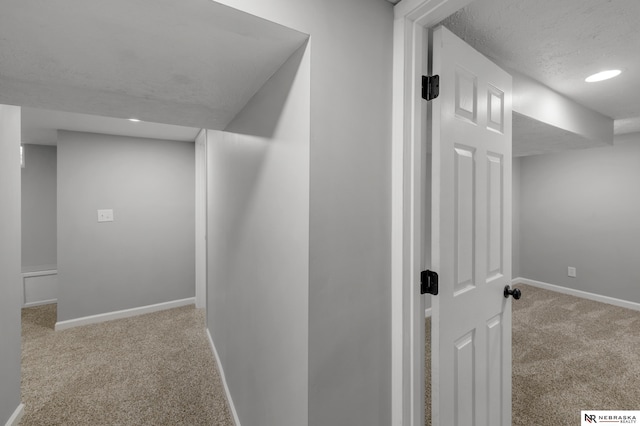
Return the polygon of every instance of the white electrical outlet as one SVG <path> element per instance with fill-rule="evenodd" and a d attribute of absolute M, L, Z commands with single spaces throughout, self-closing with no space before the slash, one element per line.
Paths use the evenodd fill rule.
<path fill-rule="evenodd" d="M 575 267 L 568 267 L 568 275 L 569 277 L 573 277 L 575 278 L 577 276 L 576 273 L 577 272 Z"/>
<path fill-rule="evenodd" d="M 113 209 L 102 209 L 97 211 L 98 213 L 98 222 L 110 222 L 114 221 Z"/>

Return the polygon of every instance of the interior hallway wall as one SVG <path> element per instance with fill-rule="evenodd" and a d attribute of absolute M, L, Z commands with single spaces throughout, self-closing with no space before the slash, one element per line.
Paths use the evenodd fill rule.
<path fill-rule="evenodd" d="M 55 269 L 57 261 L 57 146 L 34 145 L 24 144 L 25 166 L 21 171 L 22 205 L 22 266 L 40 270 Z"/>
<path fill-rule="evenodd" d="M 306 425 L 308 413 L 307 389 L 308 385 L 309 281 L 309 52 L 303 47 L 291 57 L 251 100 L 224 132 L 208 131 L 207 151 L 208 161 L 208 323 L 241 425 Z"/>
<path fill-rule="evenodd" d="M 314 426 L 337 425 L 389 425 L 391 421 L 391 122 L 393 9 L 387 0 L 219 0 L 219 2 L 298 30 L 310 35 L 311 59 L 310 237 L 309 310 L 309 424 Z"/>
<path fill-rule="evenodd" d="M 66 320 L 193 297 L 195 290 L 195 152 L 193 143 L 63 131 L 58 131 L 58 321 Z M 114 222 L 97 223 L 97 209 L 114 209 Z"/>
<path fill-rule="evenodd" d="M 21 174 L 20 170 L 21 112 L 19 107 L 0 105 L 0 199 L 2 204 L 0 210 L 0 424 L 5 424 L 19 406 L 21 395 L 20 391 L 21 321 L 21 239 L 21 197 L 20 184 Z"/>
<path fill-rule="evenodd" d="M 634 141 L 618 145 L 521 158 L 521 277 L 629 301 L 640 303 L 640 271 L 638 267 L 638 242 L 640 238 L 640 198 L 637 191 L 640 186 L 640 134 L 636 134 Z M 577 267 L 577 278 L 567 277 L 568 266 Z"/>

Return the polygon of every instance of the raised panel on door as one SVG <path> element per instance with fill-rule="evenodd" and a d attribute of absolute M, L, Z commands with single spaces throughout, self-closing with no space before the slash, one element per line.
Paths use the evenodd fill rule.
<path fill-rule="evenodd" d="M 474 287 L 475 271 L 475 234 L 474 230 L 475 224 L 475 182 L 476 178 L 475 157 L 475 149 L 459 145 L 455 145 L 454 149 L 455 153 L 454 190 L 455 196 L 454 217 L 455 215 L 454 232 L 455 255 L 457 265 L 454 278 L 454 295 L 457 295 Z"/>
<path fill-rule="evenodd" d="M 503 270 L 503 214 L 504 194 L 502 180 L 503 182 L 503 160 L 502 155 L 488 152 L 487 155 L 487 259 L 487 281 L 501 277 Z"/>

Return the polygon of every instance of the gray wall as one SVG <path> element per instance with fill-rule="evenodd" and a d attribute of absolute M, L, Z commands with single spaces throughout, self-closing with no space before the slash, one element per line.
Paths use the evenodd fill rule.
<path fill-rule="evenodd" d="M 21 320 L 20 316 L 21 300 L 21 205 L 19 149 L 21 124 L 19 107 L 0 105 L 0 198 L 2 205 L 0 209 L 0 425 L 5 424 L 20 404 L 20 367 L 21 344 L 20 340 Z"/>
<path fill-rule="evenodd" d="M 56 146 L 33 145 L 25 144 L 24 148 L 25 156 L 25 166 L 22 170 L 22 265 L 28 269 L 54 269 L 57 262 L 57 151 Z"/>
<path fill-rule="evenodd" d="M 58 131 L 58 317 L 59 321 L 186 298 L 194 296 L 195 267 L 194 240 L 195 215 L 194 143 L 110 136 L 95 134 Z M 115 222 L 97 222 L 97 209 L 113 209 Z"/>
<path fill-rule="evenodd" d="M 636 135 L 635 141 L 619 145 L 522 158 L 521 166 L 521 277 L 640 303 L 640 269 L 638 269 L 640 232 L 640 135 Z M 577 267 L 577 278 L 567 277 L 567 266 Z"/>
<path fill-rule="evenodd" d="M 314 426 L 335 425 L 389 425 L 391 421 L 391 290 L 390 286 L 391 180 L 391 123 L 393 6 L 385 0 L 221 0 L 220 2 L 293 28 L 311 35 L 310 258 L 309 287 L 309 424 Z"/>
<path fill-rule="evenodd" d="M 310 275 L 309 424 L 313 426 L 336 425 L 389 425 L 391 421 L 391 122 L 393 11 L 390 2 L 365 0 L 316 0 L 311 11 L 318 19 L 311 28 L 313 56 L 312 69 L 311 219 L 310 224 L 311 251 Z"/>
<path fill-rule="evenodd" d="M 512 278 L 520 277 L 520 224 L 520 211 L 521 199 L 520 195 L 521 177 L 521 158 L 513 158 L 512 161 Z"/>
<path fill-rule="evenodd" d="M 208 326 L 220 358 L 241 425 L 304 425 L 307 421 L 309 274 L 309 56 L 302 48 L 271 78 L 230 125 L 227 132 L 208 131 L 208 313 Z"/>

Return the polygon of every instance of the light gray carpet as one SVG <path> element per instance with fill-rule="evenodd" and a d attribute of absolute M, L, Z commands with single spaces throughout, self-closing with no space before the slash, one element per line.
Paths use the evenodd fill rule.
<path fill-rule="evenodd" d="M 578 298 L 525 285 L 516 285 L 523 293 L 522 299 L 513 302 L 513 426 L 550 426 L 579 424 L 580 410 L 640 410 L 640 312 Z M 426 387 L 428 391 L 425 410 L 426 425 L 431 425 L 430 388 L 430 322 L 427 318 L 426 327 L 427 370 Z"/>
<path fill-rule="evenodd" d="M 56 320 L 56 304 L 23 309 L 22 368 L 22 400 L 25 404 L 25 413 L 20 425 L 233 425 L 215 360 L 210 349 L 204 325 L 204 312 L 190 306 L 129 318 L 55 332 L 53 328 Z"/>

